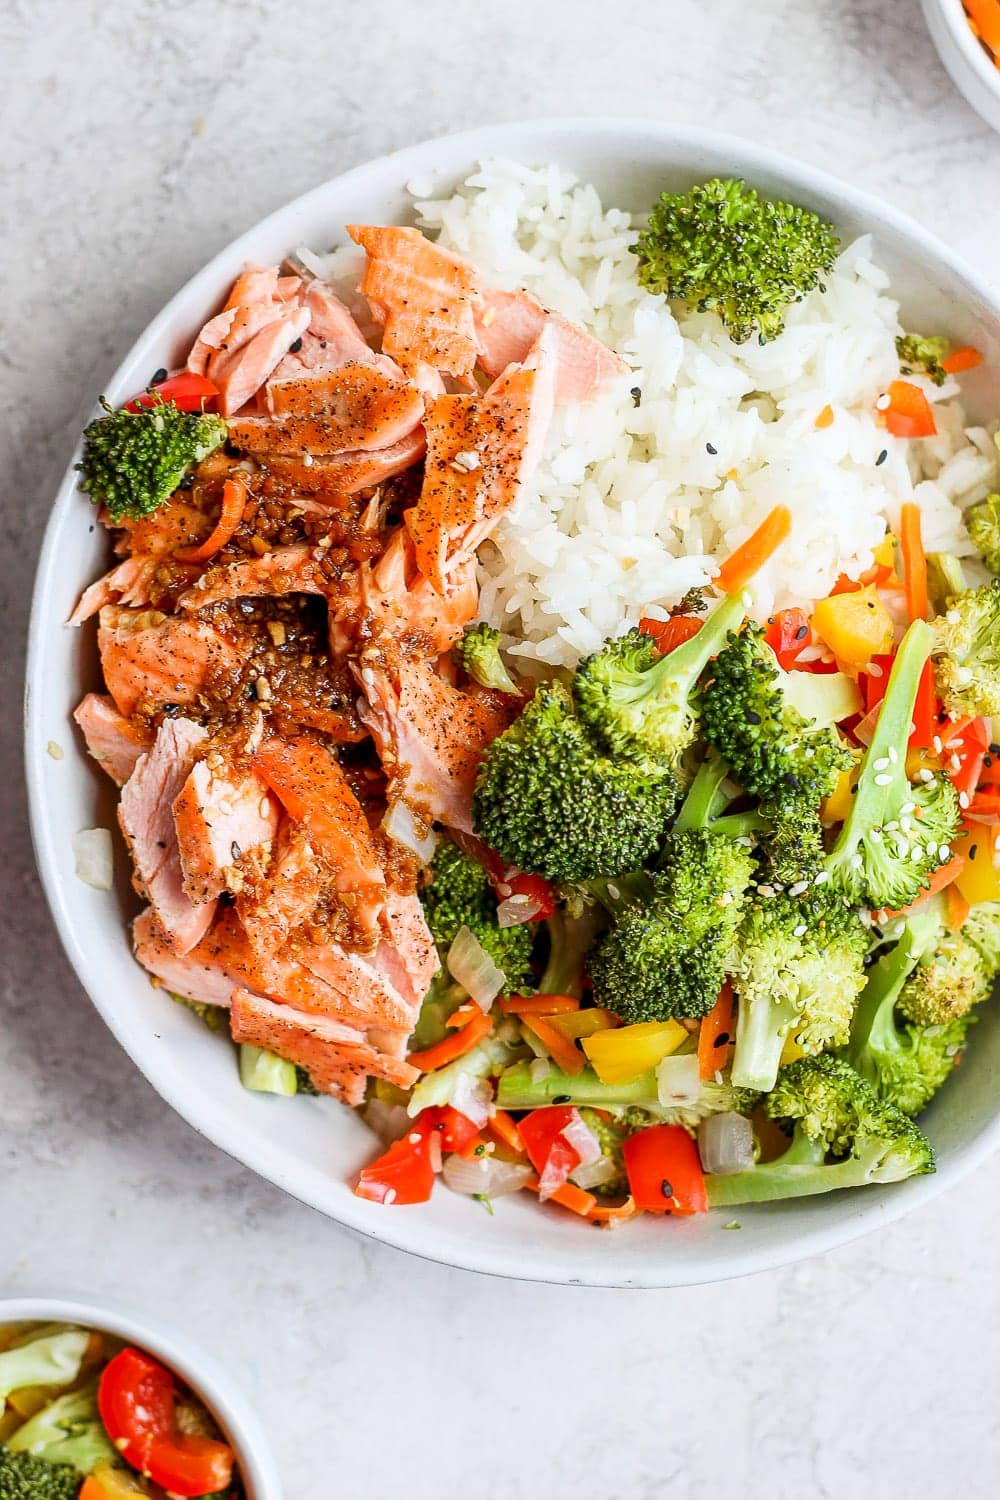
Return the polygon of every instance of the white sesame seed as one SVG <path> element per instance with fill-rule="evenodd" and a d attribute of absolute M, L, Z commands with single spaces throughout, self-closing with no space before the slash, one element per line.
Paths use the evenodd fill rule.
<path fill-rule="evenodd" d="M 936 840 L 929 840 L 926 845 L 927 854 L 933 857 L 938 851 L 938 845 Z"/>
<path fill-rule="evenodd" d="M 933 737 L 932 744 L 933 748 L 936 754 L 940 755 L 943 747 L 941 737 L 936 735 Z"/>
<path fill-rule="evenodd" d="M 807 924 L 803 923 L 800 923 L 793 928 L 793 937 L 801 937 L 807 932 Z"/>
<path fill-rule="evenodd" d="M 938 847 L 938 858 L 940 863 L 946 863 L 951 857 L 951 848 L 946 844 L 940 844 Z"/>
<path fill-rule="evenodd" d="M 959 792 L 959 804 L 961 808 L 965 809 L 970 806 L 970 799 L 968 795 L 965 791 Z"/>
<path fill-rule="evenodd" d="M 809 881 L 802 880 L 792 885 L 788 888 L 788 895 L 794 898 L 804 894 L 809 887 Z"/>
<path fill-rule="evenodd" d="M 772 885 L 766 884 L 760 884 L 757 888 L 759 894 L 767 899 L 771 899 L 775 897 L 776 891 Z"/>
<path fill-rule="evenodd" d="M 869 831 L 869 837 L 872 842 L 877 843 L 882 843 L 882 834 L 881 830 L 877 828 L 874 828 Z"/>
<path fill-rule="evenodd" d="M 815 878 L 813 882 L 814 886 L 818 886 L 825 883 L 830 879 L 830 875 L 828 871 L 821 871 Z"/>
<path fill-rule="evenodd" d="M 390 1187 L 386 1192 L 383 1202 L 387 1205 L 390 1205 L 396 1201 L 397 1195 L 397 1189 Z"/>
<path fill-rule="evenodd" d="M 961 768 L 961 761 L 958 755 L 954 754 L 949 759 L 949 764 L 952 770 L 958 772 Z"/>
<path fill-rule="evenodd" d="M 616 900 L 620 898 L 620 889 L 616 884 L 609 883 L 607 888 L 608 894 L 612 900 Z"/>
<path fill-rule="evenodd" d="M 873 660 L 868 663 L 865 670 L 867 675 L 875 679 L 880 679 L 884 674 L 882 666 L 877 662 Z"/>
<path fill-rule="evenodd" d="M 946 619 L 949 624 L 956 625 L 961 623 L 961 615 L 959 611 L 955 610 L 949 610 L 946 615 Z"/>
<path fill-rule="evenodd" d="M 753 840 L 747 835 L 743 835 L 738 837 L 733 841 L 735 844 L 745 848 L 753 848 Z"/>
<path fill-rule="evenodd" d="M 928 768 L 922 768 L 918 771 L 918 775 L 921 781 L 925 784 L 931 784 L 935 780 L 934 775 Z"/>
<path fill-rule="evenodd" d="M 890 774 L 882 773 L 874 777 L 874 784 L 878 786 L 887 786 L 891 784 L 893 778 Z"/>
<path fill-rule="evenodd" d="M 884 411 L 888 409 L 891 404 L 891 399 L 888 393 L 882 393 L 875 402 L 875 406 L 878 411 Z"/>
<path fill-rule="evenodd" d="M 888 748 L 888 759 L 894 764 L 898 763 L 898 753 L 894 745 Z"/>
<path fill-rule="evenodd" d="M 888 757 L 881 757 L 873 761 L 874 769 L 878 771 L 884 771 L 889 767 L 890 761 Z"/>
<path fill-rule="evenodd" d="M 905 803 L 900 811 L 901 811 L 901 818 L 908 816 L 916 811 L 916 805 L 913 801 Z"/>
<path fill-rule="evenodd" d="M 886 832 L 895 832 L 900 829 L 901 824 L 898 820 L 893 820 L 884 824 Z"/>
<path fill-rule="evenodd" d="M 480 455 L 474 450 L 463 450 L 455 453 L 451 466 L 465 472 L 472 472 L 480 468 Z"/>
<path fill-rule="evenodd" d="M 911 862 L 919 862 L 925 858 L 925 850 L 918 844 L 914 844 L 910 850 L 909 855 Z M 905 858 L 905 853 L 901 853 L 901 858 Z"/>
<path fill-rule="evenodd" d="M 314 460 L 312 455 L 305 451 L 302 456 L 302 462 L 304 467 L 308 468 L 313 466 Z"/>
<path fill-rule="evenodd" d="M 408 1136 L 408 1142 L 415 1145 L 420 1143 L 422 1139 L 420 1132 L 411 1132 Z"/>

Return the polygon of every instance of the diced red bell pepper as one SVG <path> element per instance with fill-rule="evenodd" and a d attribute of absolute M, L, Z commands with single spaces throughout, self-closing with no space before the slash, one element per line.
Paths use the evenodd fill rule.
<path fill-rule="evenodd" d="M 644 616 L 639 623 L 640 632 L 649 636 L 653 641 L 657 651 L 661 656 L 667 654 L 699 632 L 703 623 L 700 617 L 692 615 L 675 615 L 664 621 Z"/>
<path fill-rule="evenodd" d="M 940 704 L 936 695 L 932 662 L 927 661 L 922 671 L 913 710 L 913 721 L 914 728 L 909 739 L 909 747 L 914 748 L 931 749 L 935 738 L 940 736 L 941 725 Z"/>
<path fill-rule="evenodd" d="M 196 413 L 211 409 L 212 402 L 219 393 L 218 387 L 206 377 L 189 371 L 183 371 L 161 381 L 134 397 L 125 404 L 125 409 L 132 412 L 148 409 L 160 403 L 171 401 L 183 412 Z"/>
<path fill-rule="evenodd" d="M 126 1461 L 172 1495 L 194 1497 L 228 1489 L 235 1457 L 229 1445 L 214 1439 L 183 1434 L 177 1427 L 175 1407 L 176 1387 L 170 1371 L 142 1351 L 129 1347 L 120 1351 L 103 1369 L 98 1388 L 98 1405 L 102 1421 L 110 1439 Z"/>
<path fill-rule="evenodd" d="M 866 672 L 861 675 L 861 681 L 866 713 L 870 713 L 884 699 L 892 666 L 893 659 L 892 655 L 876 655 L 869 664 L 878 668 L 876 672 Z"/>
<path fill-rule="evenodd" d="M 429 1201 L 434 1182 L 434 1155 L 430 1128 L 422 1126 L 415 1121 L 413 1127 L 399 1140 L 391 1144 L 382 1156 L 361 1171 L 355 1192 L 357 1196 L 382 1204 L 405 1205 Z"/>
<path fill-rule="evenodd" d="M 676 1125 L 656 1125 L 638 1132 L 624 1142 L 623 1153 L 631 1194 L 638 1208 L 654 1213 L 687 1215 L 707 1211 L 708 1203 L 704 1177 L 695 1143 L 684 1127 Z"/>
<path fill-rule="evenodd" d="M 942 757 L 946 772 L 957 793 L 971 797 L 979 783 L 984 761 L 989 748 L 989 737 L 986 722 L 981 717 L 966 722 L 961 727 L 945 725 L 938 731 L 945 746 Z M 952 763 L 952 756 L 957 757 L 959 764 L 957 768 Z"/>
<path fill-rule="evenodd" d="M 571 1106 L 547 1106 L 533 1111 L 519 1121 L 519 1132 L 526 1153 L 539 1176 L 541 1197 L 549 1196 L 566 1182 L 571 1172 L 580 1164 L 581 1158 L 577 1150 L 563 1135 L 564 1128 L 575 1120 L 580 1120 L 579 1112 Z"/>
<path fill-rule="evenodd" d="M 538 908 L 530 920 L 541 921 L 552 915 L 556 904 L 556 894 L 553 886 L 541 875 L 519 871 L 506 865 L 500 856 L 482 844 L 482 861 L 498 896 L 502 900 L 514 896 L 524 896 Z"/>
<path fill-rule="evenodd" d="M 439 1131 L 441 1149 L 445 1152 L 463 1152 L 478 1135 L 478 1127 L 452 1106 L 434 1106 L 422 1110 L 413 1123 L 413 1131 Z"/>
<path fill-rule="evenodd" d="M 801 652 L 811 643 L 811 633 L 808 618 L 798 607 L 780 611 L 769 618 L 765 631 L 765 640 L 774 652 L 781 667 L 787 671 L 794 665 Z"/>

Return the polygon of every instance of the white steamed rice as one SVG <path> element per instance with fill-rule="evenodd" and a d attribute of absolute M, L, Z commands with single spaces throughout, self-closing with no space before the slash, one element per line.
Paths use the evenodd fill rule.
<path fill-rule="evenodd" d="M 679 313 L 640 288 L 635 273 L 633 216 L 602 205 L 595 190 L 555 166 L 535 170 L 507 160 L 487 163 L 448 199 L 418 202 L 419 223 L 444 244 L 473 259 L 487 284 L 530 290 L 545 305 L 587 328 L 624 357 L 633 373 L 597 403 L 558 412 L 538 471 L 516 507 L 481 551 L 481 616 L 501 625 L 513 654 L 547 666 L 568 666 L 645 613 L 662 614 L 690 588 L 709 582 L 717 561 L 747 537 L 776 503 L 788 504 L 795 518 L 792 535 L 754 582 L 754 614 L 823 598 L 841 571 L 855 577 L 872 564 L 872 554 L 909 498 L 921 504 L 926 548 L 972 555 L 961 512 L 997 484 L 996 450 L 986 429 L 966 428 L 953 379 L 939 388 L 921 381 L 936 409 L 938 437 L 907 443 L 889 439 L 874 421 L 875 400 L 897 373 L 898 310 L 866 235 L 844 249 L 825 285 L 789 310 L 785 334 L 771 343 L 731 343 L 713 314 Z M 836 420 L 819 430 L 814 419 L 829 404 Z"/>

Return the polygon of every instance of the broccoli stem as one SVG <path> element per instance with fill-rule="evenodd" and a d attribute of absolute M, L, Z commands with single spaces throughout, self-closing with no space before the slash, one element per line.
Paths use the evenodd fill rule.
<path fill-rule="evenodd" d="M 736 1037 L 733 1058 L 732 1079 L 735 1086 L 765 1092 L 773 1088 L 785 1042 L 801 1012 L 790 998 L 780 1002 L 767 995 L 741 999 L 737 1009 Z"/>
<path fill-rule="evenodd" d="M 559 906 L 547 920 L 550 943 L 549 956 L 538 986 L 539 994 L 564 995 L 578 998 L 582 995 L 584 959 L 598 933 L 605 924 L 604 913 L 598 905 L 589 905 L 577 916 L 572 916 Z"/>
<path fill-rule="evenodd" d="M 872 1170 L 884 1155 L 884 1142 L 876 1140 L 867 1146 L 863 1144 L 857 1154 L 830 1164 L 825 1163 L 825 1149 L 822 1143 L 811 1141 L 797 1125 L 790 1147 L 779 1159 L 729 1175 L 710 1175 L 705 1178 L 710 1207 L 727 1207 L 756 1202 L 765 1202 L 823 1193 L 843 1188 L 866 1185 Z"/>
<path fill-rule="evenodd" d="M 858 1072 L 872 1082 L 876 1081 L 869 1060 L 869 1049 L 873 1044 L 876 1051 L 888 1053 L 900 1045 L 894 1018 L 895 1006 L 902 989 L 921 957 L 934 942 L 937 924 L 930 913 L 919 913 L 908 920 L 897 944 L 882 956 L 872 968 L 853 1019 L 847 1053 L 848 1059 Z"/>
<path fill-rule="evenodd" d="M 914 707 L 923 668 L 929 658 L 934 639 L 933 631 L 925 621 L 917 620 L 910 625 L 897 652 L 871 743 L 864 758 L 849 812 L 830 857 L 833 864 L 853 851 L 863 834 L 873 828 L 879 828 L 887 821 L 889 810 L 904 801 L 908 786 L 905 763 Z"/>
<path fill-rule="evenodd" d="M 681 832 L 705 827 L 727 802 L 722 788 L 729 771 L 727 763 L 717 751 L 712 750 L 701 764 L 687 793 L 674 823 L 674 832 Z"/>
<path fill-rule="evenodd" d="M 498 1081 L 496 1104 L 502 1109 L 529 1110 L 558 1102 L 609 1109 L 635 1107 L 654 1109 L 658 1107 L 658 1092 L 655 1074 L 651 1071 L 624 1082 L 605 1085 L 589 1067 L 572 1077 L 553 1066 L 543 1077 L 535 1078 L 531 1062 L 519 1062 L 506 1069 Z"/>
<path fill-rule="evenodd" d="M 711 658 L 723 648 L 730 633 L 738 630 L 747 613 L 741 593 L 726 597 L 713 609 L 697 632 L 664 656 L 643 675 L 644 681 L 633 690 L 635 699 L 655 693 L 663 682 L 675 682 L 678 686 L 678 696 L 689 696 L 693 693 L 698 680 Z"/>

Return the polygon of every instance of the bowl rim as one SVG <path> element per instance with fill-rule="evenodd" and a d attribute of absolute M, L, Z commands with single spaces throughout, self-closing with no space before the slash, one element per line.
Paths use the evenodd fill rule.
<path fill-rule="evenodd" d="M 982 84 L 1000 103 L 1000 67 L 991 62 L 984 47 L 973 32 L 962 0 L 923 0 L 925 9 L 932 8 L 936 12 L 963 61 L 971 67 Z"/>
<path fill-rule="evenodd" d="M 57 566 L 57 534 L 63 513 L 76 495 L 74 474 L 78 443 L 58 488 L 39 555 L 30 613 L 24 711 L 25 759 L 32 841 L 42 884 L 62 945 L 84 991 L 124 1050 L 165 1101 L 199 1133 L 254 1172 L 346 1228 L 391 1247 L 449 1267 L 520 1280 L 617 1288 L 664 1288 L 721 1281 L 787 1265 L 854 1240 L 932 1200 L 1000 1148 L 1000 1109 L 977 1134 L 951 1150 L 944 1169 L 912 1180 L 851 1215 L 745 1251 L 735 1245 L 726 1271 L 701 1272 L 691 1263 L 673 1267 L 668 1255 L 654 1265 L 619 1267 L 612 1255 L 598 1267 L 576 1265 L 572 1252 L 548 1252 L 543 1264 L 515 1257 L 488 1236 L 461 1238 L 422 1228 L 405 1213 L 371 1212 L 373 1206 L 347 1192 L 334 1207 L 279 1159 L 262 1166 L 255 1150 L 242 1148 L 239 1129 L 199 1092 L 185 1091 L 156 1053 L 131 1046 L 101 985 L 65 901 L 56 847 L 50 836 L 43 779 L 46 753 L 41 715 L 32 688 L 44 668 L 42 603 Z M 220 271 L 238 255 L 252 256 L 254 243 L 277 225 L 321 200 L 334 184 L 344 190 L 390 160 L 401 183 L 433 171 L 436 153 L 462 153 L 470 171 L 480 157 L 529 152 L 534 135 L 571 144 L 578 135 L 645 135 L 669 157 L 670 150 L 707 151 L 730 157 L 739 173 L 770 175 L 809 197 L 827 197 L 874 231 L 878 225 L 908 241 L 917 256 L 930 256 L 945 266 L 1000 321 L 1000 297 L 983 276 L 909 215 L 824 170 L 732 134 L 627 115 L 573 115 L 494 124 L 442 135 L 365 161 L 286 202 L 226 244 L 184 283 L 139 335 L 104 386 L 113 400 L 122 399 L 125 373 L 140 353 L 173 327 L 179 306 L 202 288 L 213 289 Z"/>
<path fill-rule="evenodd" d="M 180 1333 L 115 1299 L 95 1301 L 86 1296 L 21 1295 L 0 1298 L 0 1326 L 20 1322 L 66 1322 L 114 1335 L 135 1344 L 160 1360 L 201 1398 L 218 1421 L 235 1452 L 249 1500 L 282 1500 L 283 1492 L 276 1461 L 259 1417 L 221 1362 Z"/>

